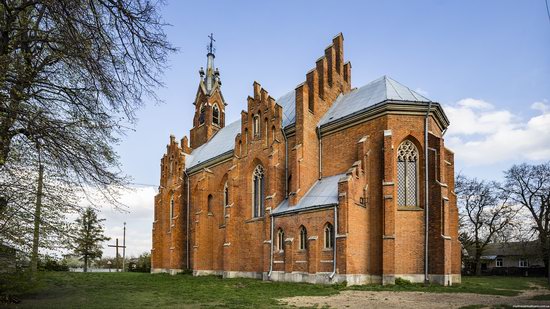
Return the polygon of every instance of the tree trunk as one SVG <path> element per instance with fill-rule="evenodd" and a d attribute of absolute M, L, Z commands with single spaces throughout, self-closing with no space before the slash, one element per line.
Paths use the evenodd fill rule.
<path fill-rule="evenodd" d="M 475 254 L 474 258 L 475 266 L 475 275 L 480 276 L 481 274 L 481 253 L 477 253 L 482 251 L 478 248 L 476 248 L 476 254 Z"/>
<path fill-rule="evenodd" d="M 88 257 L 86 254 L 84 257 L 84 267 L 83 271 L 86 272 L 87 272 L 88 268 Z"/>
<path fill-rule="evenodd" d="M 481 260 L 479 259 L 477 259 L 475 263 L 476 267 L 475 268 L 475 272 L 476 276 L 480 276 L 481 274 Z"/>
<path fill-rule="evenodd" d="M 39 164 L 38 185 L 37 192 L 36 205 L 34 217 L 34 226 L 33 243 L 31 261 L 31 272 L 36 274 L 38 262 L 39 235 L 41 211 L 42 201 L 43 174 L 43 166 L 40 162 Z"/>

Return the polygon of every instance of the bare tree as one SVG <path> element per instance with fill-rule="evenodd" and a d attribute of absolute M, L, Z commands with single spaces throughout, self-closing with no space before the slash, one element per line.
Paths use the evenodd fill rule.
<path fill-rule="evenodd" d="M 145 0 L 0 0 L 0 237 L 29 253 L 29 244 L 34 243 L 34 257 L 38 255 L 38 248 L 54 247 L 65 236 L 64 217 L 68 209 L 74 210 L 75 204 L 70 203 L 79 192 L 99 192 L 103 200 L 117 205 L 116 195 L 117 189 L 127 184 L 128 180 L 120 170 L 118 157 L 112 147 L 135 121 L 134 113 L 147 98 L 158 101 L 154 91 L 162 85 L 159 78 L 163 71 L 168 55 L 175 50 L 168 42 L 163 29 L 165 25 L 159 15 L 160 2 Z M 35 164 L 39 148 L 44 171 L 38 182 L 39 164 Z M 38 190 L 37 183 L 43 184 L 43 190 Z"/>
<path fill-rule="evenodd" d="M 174 50 L 167 41 L 163 29 L 165 25 L 160 19 L 158 2 L 138 0 L 1 0 L 0 5 L 0 170 L 10 160 L 17 160 L 18 156 L 10 156 L 19 140 L 40 146 L 43 160 L 55 166 L 58 174 L 80 186 L 92 186 L 105 191 L 114 186 L 126 184 L 125 177 L 119 170 L 118 157 L 111 147 L 135 120 L 134 113 L 143 103 L 144 96 L 157 100 L 154 89 L 161 85 L 159 77 L 163 70 L 168 54 Z"/>
<path fill-rule="evenodd" d="M 476 274 L 481 275 L 481 258 L 487 245 L 496 239 L 508 229 L 510 229 L 518 210 L 509 203 L 509 197 L 500 189 L 500 185 L 495 182 L 490 182 L 462 176 L 458 176 L 456 181 L 455 190 L 458 202 L 460 218 L 460 235 L 464 245 L 470 247 L 474 253 L 473 259 L 476 266 Z"/>
<path fill-rule="evenodd" d="M 541 250 L 540 254 L 543 258 L 545 266 L 550 272 L 549 262 L 550 238 L 550 162 L 536 165 L 523 164 L 515 165 L 505 172 L 505 176 L 506 180 L 504 188 L 513 200 L 524 207 L 531 215 L 534 222 L 534 228 L 537 232 Z"/>

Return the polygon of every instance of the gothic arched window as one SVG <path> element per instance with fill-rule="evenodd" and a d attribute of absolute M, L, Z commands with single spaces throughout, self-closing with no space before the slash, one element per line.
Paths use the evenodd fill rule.
<path fill-rule="evenodd" d="M 253 175 L 253 217 L 263 217 L 264 213 L 265 187 L 265 178 L 263 166 L 259 165 L 255 169 Z"/>
<path fill-rule="evenodd" d="M 282 251 L 284 251 L 284 232 L 282 228 L 279 228 L 277 234 L 277 250 Z"/>
<path fill-rule="evenodd" d="M 172 221 L 174 217 L 175 213 L 175 205 L 173 193 L 172 193 L 170 197 L 169 221 L 169 224 L 171 230 Z"/>
<path fill-rule="evenodd" d="M 265 135 L 265 146 L 269 146 L 269 133 L 268 135 L 269 130 L 268 123 L 268 119 L 266 118 L 264 119 Z"/>
<path fill-rule="evenodd" d="M 228 208 L 229 200 L 229 189 L 228 184 L 229 183 L 225 182 L 224 189 L 223 194 L 224 192 L 223 209 L 223 220 L 225 223 L 226 211 L 227 206 Z"/>
<path fill-rule="evenodd" d="M 204 124 L 205 120 L 205 109 L 204 104 L 201 104 L 199 112 L 199 124 Z"/>
<path fill-rule="evenodd" d="M 334 228 L 332 224 L 328 223 L 325 225 L 324 232 L 324 248 L 329 249 L 333 248 L 334 240 Z"/>
<path fill-rule="evenodd" d="M 212 119 L 213 124 L 220 125 L 220 112 L 219 108 L 217 104 L 214 104 L 213 107 L 213 121 Z"/>
<path fill-rule="evenodd" d="M 299 249 L 301 250 L 305 250 L 307 247 L 307 231 L 305 227 L 301 225 L 300 230 L 299 245 Z"/>
<path fill-rule="evenodd" d="M 255 115 L 253 118 L 253 137 L 255 138 L 260 136 L 260 117 L 259 115 Z"/>
<path fill-rule="evenodd" d="M 410 140 L 406 140 L 398 146 L 397 157 L 397 194 L 398 206 L 407 206 L 414 207 L 418 206 L 418 151 L 415 145 Z"/>

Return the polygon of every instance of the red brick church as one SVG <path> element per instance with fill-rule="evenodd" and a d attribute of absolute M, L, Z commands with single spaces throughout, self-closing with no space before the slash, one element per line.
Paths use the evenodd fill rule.
<path fill-rule="evenodd" d="M 427 281 L 446 285 L 460 282 L 461 246 L 458 237 L 458 215 L 454 191 L 454 153 L 445 147 L 443 136 L 450 123 L 441 106 L 387 76 L 382 77 L 355 89 L 351 83 L 351 64 L 344 59 L 344 37 L 337 35 L 305 77 L 305 81 L 276 100 L 256 81 L 240 119 L 227 124 L 225 114 L 227 105 L 222 94 L 220 74 L 214 63 L 212 44 L 207 57 L 206 70 L 200 69 L 200 81 L 194 101 L 195 111 L 189 140 L 186 136 L 179 142 L 172 136 L 160 164 L 161 174 L 159 192 L 155 197 L 153 230 L 152 271 L 175 273 L 191 269 L 195 275 L 217 274 L 226 277 L 249 277 L 267 280 L 324 283 L 346 282 L 350 284 L 378 283 L 391 284 L 399 277 L 416 282 Z"/>

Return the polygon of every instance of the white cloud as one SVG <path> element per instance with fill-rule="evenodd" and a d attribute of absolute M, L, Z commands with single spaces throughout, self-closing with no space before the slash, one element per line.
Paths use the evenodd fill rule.
<path fill-rule="evenodd" d="M 540 113 L 526 120 L 524 120 L 505 109 L 497 109 L 493 104 L 480 100 L 468 98 L 460 101 L 455 104 L 444 107 L 451 122 L 446 138 L 448 146 L 455 151 L 457 159 L 466 165 L 472 166 L 511 161 L 531 161 L 546 160 L 550 158 L 550 108 L 544 102 L 535 102 L 530 107 Z"/>
<path fill-rule="evenodd" d="M 494 107 L 493 105 L 485 101 L 477 99 L 470 98 L 466 98 L 459 101 L 457 104 L 458 105 L 462 107 L 466 107 L 468 108 L 486 110 L 493 109 Z"/>
<path fill-rule="evenodd" d="M 534 102 L 531 106 L 532 109 L 537 110 L 538 110 L 543 113 L 546 113 L 550 111 L 550 106 L 548 106 L 548 102 L 547 100 L 543 100 L 543 102 Z"/>
<path fill-rule="evenodd" d="M 105 207 L 101 211 L 100 216 L 106 219 L 105 223 L 105 234 L 111 238 L 108 244 L 114 244 L 116 238 L 119 238 L 119 244 L 122 245 L 123 235 L 123 223 L 126 222 L 126 256 L 137 256 L 145 251 L 149 252 L 151 250 L 152 238 L 152 223 L 154 215 L 154 197 L 156 190 L 154 187 L 145 186 L 141 187 L 135 187 L 131 189 L 122 191 L 119 201 L 129 207 L 123 211 Z M 104 256 L 115 256 L 115 248 L 107 247 L 107 243 L 104 243 Z"/>

